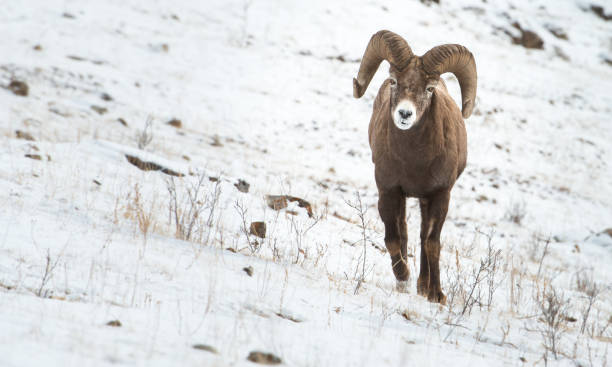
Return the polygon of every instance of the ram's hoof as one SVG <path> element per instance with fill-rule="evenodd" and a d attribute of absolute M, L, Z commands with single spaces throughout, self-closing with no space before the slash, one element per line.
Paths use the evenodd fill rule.
<path fill-rule="evenodd" d="M 409 293 L 410 282 L 407 280 L 405 281 L 396 281 L 396 291 L 400 293 Z"/>
<path fill-rule="evenodd" d="M 429 279 L 424 279 L 426 278 L 419 277 L 417 283 L 417 294 L 418 294 L 425 297 L 428 296 L 429 290 Z"/>
<path fill-rule="evenodd" d="M 437 291 L 431 290 L 428 295 L 428 301 L 434 303 L 438 303 L 442 305 L 446 305 L 446 297 L 443 292 L 439 290 Z"/>

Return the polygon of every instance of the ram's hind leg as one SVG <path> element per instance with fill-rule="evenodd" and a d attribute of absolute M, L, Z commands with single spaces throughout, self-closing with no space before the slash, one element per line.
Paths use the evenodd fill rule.
<path fill-rule="evenodd" d="M 406 200 L 402 191 L 399 187 L 394 189 L 385 191 L 379 191 L 379 198 L 378 207 L 380 215 L 385 227 L 385 244 L 391 257 L 393 272 L 397 281 L 397 288 L 399 291 L 406 292 L 408 288 L 409 278 L 409 270 L 406 262 L 407 244 L 407 237 L 405 219 L 405 210 Z"/>

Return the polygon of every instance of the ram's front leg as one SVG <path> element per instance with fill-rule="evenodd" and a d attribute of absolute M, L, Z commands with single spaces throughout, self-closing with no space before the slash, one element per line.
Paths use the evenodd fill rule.
<path fill-rule="evenodd" d="M 399 187 L 389 190 L 379 190 L 379 195 L 378 210 L 385 227 L 385 245 L 391 257 L 392 269 L 397 281 L 397 290 L 403 292 L 408 292 L 410 273 L 406 262 L 407 242 L 407 238 L 405 220 L 405 211 L 406 199 Z"/>
<path fill-rule="evenodd" d="M 425 212 L 425 217 L 421 219 L 426 224 L 421 228 L 426 232 L 421 234 L 424 239 L 424 243 L 422 246 L 421 261 L 421 274 L 419 281 L 420 286 L 419 293 L 426 295 L 429 301 L 444 304 L 446 303 L 446 297 L 441 289 L 439 262 L 441 245 L 440 240 L 440 234 L 447 214 L 450 197 L 450 191 L 442 191 L 432 196 L 425 201 L 427 208 Z M 424 254 L 426 256 L 425 260 L 427 267 L 428 278 L 421 278 L 425 276 L 423 258 Z M 428 284 L 427 288 L 423 288 L 426 280 Z"/>

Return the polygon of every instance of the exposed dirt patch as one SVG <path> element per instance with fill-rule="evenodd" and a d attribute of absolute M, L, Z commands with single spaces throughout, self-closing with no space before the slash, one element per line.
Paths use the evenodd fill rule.
<path fill-rule="evenodd" d="M 266 224 L 267 223 L 259 221 L 261 222 L 252 222 L 250 226 L 250 234 L 254 235 L 261 238 L 265 238 L 266 236 Z"/>
<path fill-rule="evenodd" d="M 35 141 L 31 134 L 28 133 L 20 130 L 16 130 L 15 133 L 16 137 L 19 139 L 21 139 L 31 141 Z"/>
<path fill-rule="evenodd" d="M 247 266 L 249 267 L 244 267 L 242 270 L 250 277 L 252 277 L 253 273 L 253 269 L 252 266 Z"/>
<path fill-rule="evenodd" d="M 185 175 L 183 174 L 164 167 L 156 163 L 143 161 L 140 158 L 126 154 L 125 156 L 128 162 L 135 166 L 144 171 L 160 171 L 168 175 L 179 177 L 183 177 Z"/>
<path fill-rule="evenodd" d="M 240 192 L 247 193 L 249 192 L 250 184 L 246 181 L 242 179 L 239 179 L 237 183 L 234 184 L 234 185 Z"/>
<path fill-rule="evenodd" d="M 108 110 L 107 108 L 95 105 L 92 105 L 90 108 L 99 114 L 102 115 L 108 112 Z"/>
<path fill-rule="evenodd" d="M 291 315 L 279 312 L 275 314 L 281 318 L 291 321 L 295 323 L 299 323 L 304 321 Z"/>
<path fill-rule="evenodd" d="M 252 361 L 250 362 L 266 365 L 274 365 L 281 364 L 282 360 L 278 357 L 271 353 L 267 353 L 259 351 L 253 351 L 248 355 L 247 360 Z"/>
<path fill-rule="evenodd" d="M 305 208 L 309 216 L 309 217 L 313 217 L 313 213 L 311 204 L 305 200 L 300 198 L 286 195 L 267 195 L 266 199 L 268 207 L 275 210 L 280 210 L 286 208 L 289 202 L 297 202 L 299 207 Z"/>
<path fill-rule="evenodd" d="M 209 345 L 203 344 L 194 344 L 192 347 L 192 348 L 197 350 L 206 351 L 214 354 L 218 354 L 217 350 L 213 347 Z"/>
<path fill-rule="evenodd" d="M 609 21 L 612 20 L 612 14 L 608 14 L 602 6 L 593 4 L 590 6 L 590 10 L 594 13 L 599 17 L 605 21 Z"/>
<path fill-rule="evenodd" d="M 167 122 L 167 124 L 176 128 L 181 128 L 182 126 L 182 121 L 179 119 L 174 118 Z"/>
<path fill-rule="evenodd" d="M 549 25 L 546 25 L 546 29 L 557 38 L 560 39 L 565 40 L 567 41 L 569 39 L 567 33 L 562 29 L 553 25 Z"/>
<path fill-rule="evenodd" d="M 29 92 L 29 88 L 28 84 L 22 81 L 18 80 L 12 80 L 6 88 L 12 92 L 16 95 L 25 97 L 28 96 Z"/>

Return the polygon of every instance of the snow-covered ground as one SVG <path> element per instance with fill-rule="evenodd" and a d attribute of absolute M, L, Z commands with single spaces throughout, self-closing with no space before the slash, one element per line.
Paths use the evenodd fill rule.
<path fill-rule="evenodd" d="M 612 22 L 602 19 L 612 13 L 612 4 L 604 2 L 603 18 L 586 1 L 445 1 L 428 5 L 415 1 L 262 1 L 29 0 L 3 2 L 0 11 L 0 85 L 8 86 L 12 79 L 27 82 L 30 92 L 24 97 L 0 87 L 0 202 L 0 366 L 180 365 L 235 366 L 252 364 L 246 359 L 252 351 L 272 353 L 290 366 L 582 365 L 612 365 L 612 229 L 612 152 Z M 353 100 L 351 83 L 370 35 L 385 28 L 404 36 L 417 55 L 441 43 L 462 43 L 475 54 L 479 74 L 476 111 L 468 120 L 469 164 L 455 187 L 442 239 L 442 286 L 448 297 L 448 306 L 432 304 L 416 294 L 419 216 L 416 201 L 409 200 L 409 247 L 412 277 L 411 294 L 397 293 L 376 208 L 377 197 L 366 131 L 375 94 L 387 71 L 384 63 L 363 99 Z M 509 33 L 518 36 L 515 20 L 544 39 L 543 51 L 512 44 Z M 268 205 L 267 195 L 290 195 L 309 202 L 292 201 L 278 212 Z M 184 176 L 171 176 L 159 170 L 142 171 L 125 157 L 151 163 Z M 266 222 L 266 238 L 249 234 L 251 222 Z M 458 101 L 459 86 L 450 74 L 443 76 Z M 177 216 L 191 232 L 187 241 L 177 230 Z M 357 192 L 362 204 L 363 224 L 359 217 Z M 179 128 L 166 123 L 179 118 Z"/>

